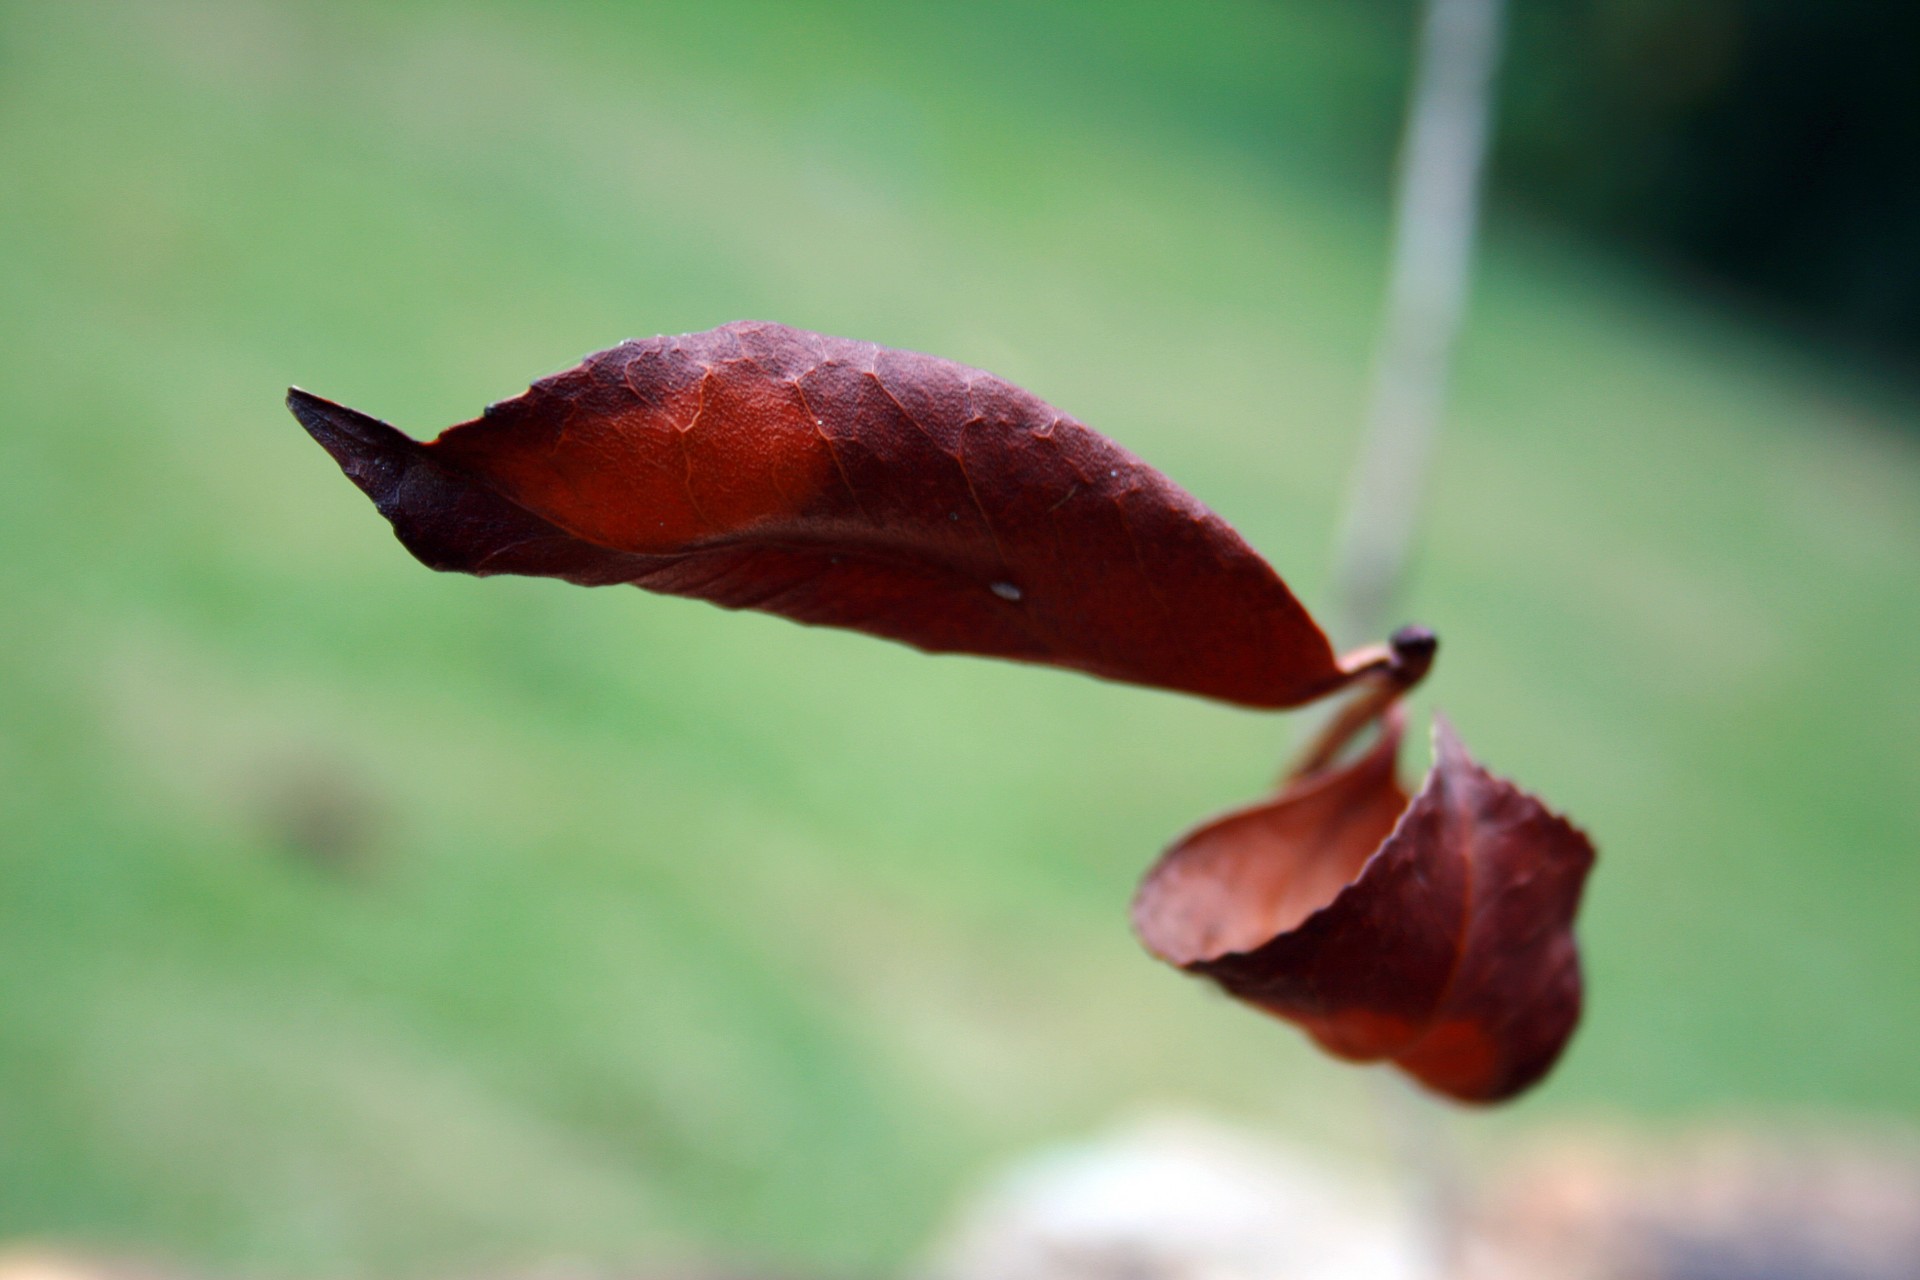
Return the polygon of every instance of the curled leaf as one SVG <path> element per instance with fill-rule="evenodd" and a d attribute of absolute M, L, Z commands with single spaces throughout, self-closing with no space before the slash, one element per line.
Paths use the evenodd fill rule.
<path fill-rule="evenodd" d="M 551 576 L 589 585 L 620 583 L 882 636 L 918 647 L 1033 662 L 1259 707 L 1299 706 L 1350 680 L 1318 627 L 1269 565 L 1216 514 L 1128 451 L 1014 385 L 951 361 L 746 321 L 703 333 L 630 342 L 599 354 L 423 444 L 366 415 L 295 389 L 288 397 L 294 415 L 370 497 L 412 554 L 435 570 Z"/>
<path fill-rule="evenodd" d="M 1468 1102 L 1502 1102 L 1536 1083 L 1556 1061 L 1579 1019 L 1583 985 L 1571 926 L 1595 852 L 1585 835 L 1524 791 L 1477 766 L 1445 721 L 1435 723 L 1436 763 L 1418 794 L 1409 801 L 1394 771 L 1402 724 L 1396 708 L 1372 749 L 1353 763 L 1296 779 L 1271 800 L 1226 814 L 1181 838 L 1148 874 L 1133 905 L 1136 930 L 1150 951 L 1181 969 L 1213 979 L 1232 995 L 1300 1025 L 1332 1054 L 1357 1061 L 1390 1060 L 1437 1092 Z"/>

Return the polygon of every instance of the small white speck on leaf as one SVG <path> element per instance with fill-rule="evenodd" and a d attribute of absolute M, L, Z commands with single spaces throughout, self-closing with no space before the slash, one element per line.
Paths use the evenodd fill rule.
<path fill-rule="evenodd" d="M 1010 602 L 1018 602 L 1022 597 L 1022 593 L 1019 587 L 1010 582 L 1002 581 L 997 581 L 991 584 L 991 591 L 999 597 Z"/>

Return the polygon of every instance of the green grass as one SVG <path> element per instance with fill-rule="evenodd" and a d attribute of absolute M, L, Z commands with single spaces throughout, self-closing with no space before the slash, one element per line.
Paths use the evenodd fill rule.
<path fill-rule="evenodd" d="M 1158 1102 L 1193 1103 L 1363 1150 L 1378 1146 L 1362 1076 L 1151 963 L 1128 938 L 1123 907 L 1141 868 L 1176 830 L 1261 788 L 1289 734 L 1286 722 L 1050 673 L 912 652 L 634 592 L 433 576 L 418 567 L 278 405 L 292 381 L 428 433 L 615 339 L 756 316 L 936 352 L 1007 375 L 1123 440 L 1230 517 L 1313 600 L 1319 599 L 1379 293 L 1382 213 L 1313 157 L 1378 135 L 1313 105 L 1366 86 L 1398 36 L 1354 16 L 1219 0 L 1162 33 L 1148 8 L 909 6 L 578 8 L 558 17 L 481 7 L 208 4 L 16 4 L 0 10 L 0 546 L 0 1235 L 71 1236 L 276 1274 L 396 1274 L 555 1256 L 616 1261 L 715 1251 L 872 1271 L 910 1256 L 960 1186 L 1006 1154 Z M 1583 820 L 1604 851 L 1584 923 L 1592 1014 L 1563 1069 L 1495 1130 L 1591 1114 L 1665 1117 L 1840 1109 L 1916 1119 L 1920 687 L 1920 413 L 1714 311 L 1510 228 L 1495 236 L 1467 342 L 1415 600 L 1447 645 L 1431 690 L 1481 755 Z M 367 830 L 351 866 L 301 856 L 302 813 L 317 808 Z"/>

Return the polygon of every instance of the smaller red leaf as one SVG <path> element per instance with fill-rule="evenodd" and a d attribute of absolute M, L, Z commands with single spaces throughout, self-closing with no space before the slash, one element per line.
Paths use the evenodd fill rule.
<path fill-rule="evenodd" d="M 1394 774 L 1401 723 L 1396 709 L 1372 750 L 1351 764 L 1294 780 L 1271 800 L 1229 813 L 1182 837 L 1148 874 L 1134 903 L 1135 928 L 1150 952 L 1191 973 L 1211 978 L 1235 996 L 1298 1024 L 1334 1055 L 1358 1061 L 1390 1060 L 1431 1088 L 1462 1101 L 1488 1103 L 1509 1099 L 1539 1081 L 1558 1058 L 1580 1017 L 1582 985 L 1572 926 L 1594 851 L 1587 837 L 1532 796 L 1476 765 L 1445 721 L 1435 723 L 1436 761 L 1420 792 L 1409 801 Z"/>

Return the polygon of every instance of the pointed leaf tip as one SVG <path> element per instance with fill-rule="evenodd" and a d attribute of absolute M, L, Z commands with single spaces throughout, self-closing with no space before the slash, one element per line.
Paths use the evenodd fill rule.
<path fill-rule="evenodd" d="M 420 463 L 420 444 L 383 421 L 293 386 L 287 391 L 286 406 L 312 438 L 325 449 L 350 479 L 363 490 L 390 520 L 394 518 L 393 497 L 403 478 Z"/>

